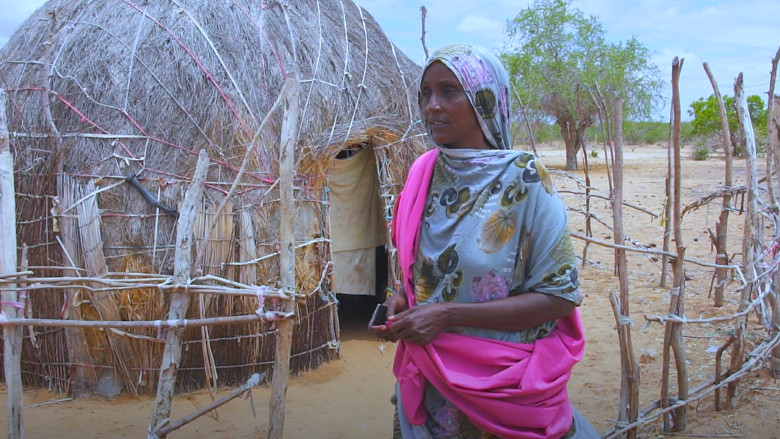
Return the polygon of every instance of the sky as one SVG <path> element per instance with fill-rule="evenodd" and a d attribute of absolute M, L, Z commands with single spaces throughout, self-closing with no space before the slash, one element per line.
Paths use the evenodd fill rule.
<path fill-rule="evenodd" d="M 723 94 L 733 95 L 733 83 L 739 73 L 743 72 L 746 93 L 761 95 L 765 101 L 768 90 L 771 60 L 780 45 L 780 0 L 575 0 L 571 3 L 588 15 L 596 15 L 605 29 L 607 40 L 622 41 L 634 36 L 653 53 L 652 61 L 658 66 L 667 85 L 663 92 L 668 103 L 655 114 L 655 120 L 668 120 L 669 111 L 671 62 L 675 55 L 685 59 L 680 84 L 684 118 L 691 102 L 713 93 L 701 63 L 708 62 Z M 422 64 L 424 54 L 420 39 L 421 31 L 420 6 L 424 4 L 428 10 L 426 25 L 426 44 L 430 52 L 448 43 L 461 42 L 478 44 L 497 51 L 505 46 L 504 31 L 505 24 L 531 3 L 525 0 L 356 0 L 378 21 L 390 38 L 413 60 Z M 0 48 L 31 13 L 43 4 L 45 0 L 0 0 Z"/>

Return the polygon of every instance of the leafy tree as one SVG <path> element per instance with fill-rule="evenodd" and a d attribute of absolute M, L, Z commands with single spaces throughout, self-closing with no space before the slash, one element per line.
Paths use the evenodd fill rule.
<path fill-rule="evenodd" d="M 587 17 L 568 0 L 537 0 L 508 22 L 506 29 L 508 40 L 502 57 L 516 90 L 530 90 L 529 96 L 525 99 L 526 109 L 541 111 L 557 123 L 566 146 L 567 169 L 577 169 L 577 153 L 582 144 L 584 131 L 597 120 L 598 110 L 590 94 L 597 95 L 597 85 L 609 104 L 618 96 L 624 100 L 624 118 L 629 119 L 648 119 L 661 102 L 660 92 L 662 85 L 658 68 L 650 62 L 650 51 L 635 38 L 615 43 L 606 40 L 605 31 L 595 16 Z M 582 121 L 577 115 L 577 85 L 581 89 Z"/>
<path fill-rule="evenodd" d="M 694 118 L 691 123 L 694 135 L 705 137 L 722 136 L 722 124 L 716 98 L 713 94 L 706 98 L 701 98 L 691 103 L 687 113 Z M 735 152 L 744 151 L 744 139 L 740 132 L 734 99 L 729 96 L 723 96 L 731 137 L 730 141 Z M 755 133 L 761 133 L 766 131 L 767 117 L 766 106 L 762 99 L 759 95 L 752 95 L 747 98 L 748 104 L 748 109 Z"/>

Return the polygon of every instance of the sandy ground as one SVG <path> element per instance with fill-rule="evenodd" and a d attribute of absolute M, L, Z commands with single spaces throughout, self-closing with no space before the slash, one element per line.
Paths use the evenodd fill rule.
<path fill-rule="evenodd" d="M 363 330 L 370 310 L 359 312 L 343 316 L 341 358 L 291 380 L 287 398 L 285 438 L 390 438 L 393 407 L 388 400 L 395 382 L 391 370 L 395 346 L 381 344 Z M 581 276 L 586 299 L 581 309 L 589 341 L 583 361 L 576 367 L 569 388 L 573 403 L 601 432 L 609 430 L 615 423 L 620 377 L 619 349 L 608 294 L 618 289 L 613 272 L 613 255 L 608 249 L 590 246 Z M 152 399 L 122 396 L 112 399 L 86 398 L 25 409 L 26 437 L 71 439 L 144 437 L 153 405 Z M 711 437 L 780 438 L 780 385 L 762 371 L 745 379 L 736 411 L 715 412 L 713 395 L 690 406 L 688 427 L 683 435 L 662 435 L 659 420 L 641 428 L 641 438 Z M 640 399 L 642 407 L 659 398 L 663 328 L 656 323 L 643 330 L 644 315 L 666 314 L 668 307 L 667 289 L 659 287 L 661 263 L 646 255 L 629 254 L 629 265 L 634 348 L 637 356 L 643 355 Z M 267 437 L 269 388 L 253 390 L 255 418 L 250 400 L 235 400 L 222 408 L 217 416 L 202 417 L 172 437 L 229 439 Z M 660 214 L 664 201 L 663 177 L 666 169 L 666 151 L 658 147 L 641 147 L 626 151 L 624 200 Z M 734 324 L 702 324 L 685 330 L 691 388 L 713 377 L 714 354 L 706 353 L 707 348 L 723 344 Z M 704 162 L 693 162 L 684 150 L 683 173 L 684 205 L 704 196 L 723 181 L 723 159 L 712 158 Z M 713 227 L 719 211 L 719 202 L 687 215 L 683 223 L 684 243 L 688 249 L 686 256 L 709 261 L 714 260 L 706 230 Z M 688 265 L 686 316 L 707 317 L 733 312 L 736 307 L 734 294 L 727 295 L 727 309 L 716 311 L 707 297 L 712 272 L 697 266 Z M 639 243 L 662 245 L 663 226 L 646 214 L 626 207 L 625 212 L 626 233 Z M 206 392 L 176 397 L 173 418 L 181 417 L 212 401 Z M 602 155 L 591 159 L 591 179 L 602 195 L 607 195 L 608 184 Z M 570 208 L 582 208 L 581 198 L 563 191 L 578 190 L 572 180 L 556 176 L 556 182 Z M 561 169 L 564 163 L 563 151 L 544 147 L 538 152 L 548 166 Z M 26 391 L 24 405 L 29 406 L 64 398 L 44 391 Z M 740 251 L 742 217 L 731 216 L 730 252 Z M 606 201 L 594 201 L 593 207 L 600 217 L 611 223 Z M 594 222 L 594 238 L 611 240 L 611 231 Z M 584 232 L 584 221 L 579 214 L 571 212 L 571 230 Z M 744 160 L 735 165 L 735 185 L 744 182 Z M 0 418 L 0 428 L 5 429 L 5 416 Z M 584 243 L 577 241 L 575 245 L 581 251 Z M 750 325 L 758 326 L 754 316 Z M 583 171 L 574 173 L 584 178 Z"/>

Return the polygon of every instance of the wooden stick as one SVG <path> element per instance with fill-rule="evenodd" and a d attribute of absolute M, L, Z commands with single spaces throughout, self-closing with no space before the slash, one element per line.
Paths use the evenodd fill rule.
<path fill-rule="evenodd" d="M 198 207 L 202 201 L 209 160 L 205 150 L 201 150 L 191 185 L 186 193 L 179 210 L 180 214 L 177 225 L 177 241 L 174 265 L 174 275 L 173 279 L 175 283 L 187 283 L 191 277 L 193 234 L 193 229 Z M 184 331 L 170 330 L 166 334 L 166 342 L 159 376 L 157 396 L 155 402 L 155 407 L 148 431 L 148 439 L 165 439 L 165 435 L 159 436 L 152 433 L 169 421 L 171 406 L 171 400 L 176 379 L 177 370 L 181 362 L 182 336 Z M 190 295 L 183 293 L 175 293 L 172 298 L 169 313 L 169 320 L 177 320 L 184 319 L 190 302 Z"/>
<path fill-rule="evenodd" d="M 672 207 L 672 144 L 673 130 L 670 128 L 667 148 L 667 174 L 665 180 L 665 190 L 666 196 L 664 208 L 664 218 L 663 222 L 664 228 L 663 243 L 662 248 L 664 252 L 669 251 L 669 247 L 671 232 L 670 214 Z M 669 260 L 665 256 L 662 260 L 662 270 L 660 282 L 660 287 L 665 288 L 667 283 Z M 674 109 L 670 108 L 670 127 L 674 124 Z"/>
<path fill-rule="evenodd" d="M 26 290 L 18 292 L 18 300 L 23 306 L 21 314 L 25 318 L 33 318 L 32 301 L 29 299 Z M 26 244 L 22 244 L 20 267 L 21 271 L 27 271 L 27 266 L 29 265 L 28 248 Z M 34 348 L 39 348 L 34 327 L 30 324 L 28 327 L 30 341 Z M 25 277 L 21 277 L 19 280 L 19 287 L 23 287 L 27 285 Z"/>
<path fill-rule="evenodd" d="M 428 49 L 427 49 L 425 37 L 426 37 L 426 26 L 425 28 L 427 13 L 427 9 L 424 5 L 420 7 L 421 14 L 422 28 L 421 39 L 422 45 L 424 52 L 426 60 L 428 59 L 429 55 Z"/>
<path fill-rule="evenodd" d="M 661 316 L 644 316 L 645 320 L 649 322 L 654 322 L 665 323 L 670 321 L 673 322 L 685 324 L 704 324 L 729 321 L 746 316 L 752 311 L 753 307 L 751 307 L 732 315 L 709 318 L 693 319 L 689 319 L 675 315 Z M 754 301 L 753 304 L 758 303 Z"/>
<path fill-rule="evenodd" d="M 588 90 L 596 106 L 599 118 L 599 123 L 601 128 L 602 134 L 602 141 L 604 150 L 605 158 L 606 171 L 608 180 L 608 186 L 611 193 L 613 187 L 612 180 L 612 176 L 610 171 L 608 149 L 608 129 L 606 125 L 604 112 L 602 110 L 602 104 L 596 97 L 593 93 L 592 90 Z"/>
<path fill-rule="evenodd" d="M 611 197 L 593 193 L 588 194 L 588 190 L 593 188 L 588 185 L 585 185 L 586 192 L 571 191 L 565 190 L 559 190 L 558 193 L 567 193 L 579 195 L 585 195 L 586 197 L 590 197 L 602 199 L 609 201 L 613 201 Z M 660 217 L 658 214 L 649 210 L 625 201 L 622 201 L 623 206 L 629 207 L 647 214 L 654 218 Z M 560 172 L 550 172 L 553 174 L 560 174 Z"/>
<path fill-rule="evenodd" d="M 585 181 L 585 212 L 586 216 L 585 233 L 587 237 L 592 237 L 592 221 L 590 205 L 591 185 L 591 181 L 589 175 L 589 164 L 584 139 L 582 142 L 583 158 Z M 579 83 L 576 88 L 577 92 L 577 106 L 578 118 L 581 122 L 583 120 L 581 96 Z M 582 254 L 582 266 L 584 267 L 587 260 L 587 255 L 590 243 L 586 240 Z"/>
<path fill-rule="evenodd" d="M 42 79 L 41 87 L 43 91 L 40 96 L 43 109 L 42 113 L 47 132 L 53 142 L 53 151 L 56 155 L 55 173 L 59 175 L 63 171 L 64 156 L 61 136 L 54 122 L 52 114 L 50 100 L 51 94 L 50 89 L 54 73 L 54 69 L 52 64 L 54 43 L 54 34 L 57 27 L 57 19 L 56 12 L 50 12 L 50 21 L 47 30 L 44 45 L 44 52 L 42 56 L 44 60 L 44 65 L 41 73 Z"/>
<path fill-rule="evenodd" d="M 612 292 L 610 299 L 615 316 L 620 347 L 621 367 L 621 383 L 618 416 L 618 425 L 635 422 L 638 416 L 639 402 L 640 371 L 633 351 L 630 322 L 628 270 L 625 250 L 616 248 L 615 253 L 616 266 L 619 279 L 620 299 Z M 622 204 L 623 192 L 623 142 L 622 137 L 623 115 L 623 104 L 621 99 L 617 98 L 614 102 L 614 160 L 613 164 L 614 186 L 612 206 L 614 230 L 613 237 L 615 244 L 623 245 L 625 241 Z M 635 439 L 637 433 L 635 429 L 627 432 L 627 439 Z"/>
<path fill-rule="evenodd" d="M 588 241 L 604 247 L 613 248 L 620 248 L 627 251 L 664 256 L 673 260 L 677 260 L 677 255 L 660 250 L 656 250 L 623 246 L 617 245 L 582 235 L 575 232 L 570 232 L 570 236 L 574 238 Z M 715 268 L 722 267 L 713 263 L 706 262 L 690 258 L 684 258 L 684 261 L 701 266 Z M 724 265 L 723 267 L 730 269 L 734 269 L 743 280 L 744 285 L 744 277 L 741 273 L 740 267 L 736 265 Z"/>
<path fill-rule="evenodd" d="M 774 206 L 778 206 L 778 201 L 774 193 L 774 186 L 772 176 L 772 166 L 776 170 L 780 169 L 780 156 L 777 149 L 778 145 L 776 135 L 777 133 L 774 121 L 776 107 L 775 106 L 775 83 L 777 76 L 778 63 L 780 63 L 780 47 L 772 60 L 768 95 L 767 110 L 767 143 L 767 161 L 766 176 L 767 188 L 772 196 L 771 200 Z"/>
<path fill-rule="evenodd" d="M 85 328 L 155 328 L 166 329 L 170 328 L 181 329 L 192 327 L 212 326 L 282 320 L 293 316 L 293 314 L 277 311 L 269 311 L 265 313 L 239 316 L 217 317 L 198 319 L 179 319 L 148 321 L 102 321 L 43 319 L 6 318 L 0 325 L 4 327 L 14 327 L 28 325 L 44 327 Z"/>
<path fill-rule="evenodd" d="M 767 151 L 772 151 L 775 170 L 780 170 L 780 150 L 778 150 L 778 130 L 774 119 L 780 117 L 780 99 L 775 94 L 775 83 L 777 75 L 778 64 L 780 63 L 780 47 L 772 62 L 772 67 L 770 77 L 770 86 L 768 96 L 768 107 L 767 112 L 768 122 L 768 142 Z M 772 313 L 774 331 L 780 331 L 780 295 L 775 291 Z M 772 352 L 773 360 L 773 368 L 772 372 L 775 378 L 780 378 L 780 346 Z M 773 187 L 771 175 L 768 169 L 767 175 L 768 187 Z M 775 235 L 779 231 L 775 227 Z M 774 200 L 776 205 L 778 200 Z"/>
<path fill-rule="evenodd" d="M 766 290 L 762 290 L 760 294 L 746 306 L 737 313 L 732 315 L 714 317 L 710 318 L 689 319 L 685 317 L 681 317 L 677 315 L 657 316 L 645 316 L 645 320 L 649 322 L 657 322 L 664 323 L 670 321 L 686 324 L 697 323 L 712 323 L 729 321 L 743 317 L 747 317 L 753 309 L 758 308 L 773 292 Z M 746 283 L 745 288 L 748 286 Z"/>
<path fill-rule="evenodd" d="M 295 171 L 295 150 L 297 142 L 297 132 L 299 105 L 298 100 L 298 83 L 294 75 L 289 75 L 285 86 L 287 105 L 282 126 L 280 156 L 280 244 L 281 288 L 292 291 L 296 290 L 295 261 L 295 235 L 294 231 L 295 217 L 294 179 Z M 270 405 L 268 439 L 282 439 L 285 419 L 285 407 L 292 339 L 294 321 L 290 319 L 280 322 L 276 340 L 275 365 L 272 384 L 272 396 Z M 283 310 L 292 313 L 292 303 L 285 303 Z"/>
<path fill-rule="evenodd" d="M 673 269 L 674 276 L 670 310 L 676 307 L 675 315 L 684 316 L 685 293 L 684 256 L 686 249 L 684 245 L 681 224 L 682 191 L 681 184 L 682 180 L 681 161 L 681 115 L 679 85 L 680 75 L 685 59 L 680 59 L 673 80 L 673 110 L 675 114 L 673 129 L 674 167 L 674 197 L 673 222 L 677 257 Z M 683 334 L 683 326 L 679 324 L 667 324 L 671 329 L 671 346 L 674 352 L 678 384 L 677 399 L 684 400 L 688 398 L 688 378 L 686 356 Z M 672 412 L 674 421 L 674 431 L 684 431 L 687 423 L 687 407 L 683 407 Z M 675 297 L 675 291 L 680 293 Z"/>
<path fill-rule="evenodd" d="M 17 269 L 17 243 L 14 174 L 13 158 L 11 152 L 7 126 L 6 111 L 6 93 L 0 89 L 0 274 L 14 273 Z M 24 439 L 23 410 L 23 400 L 21 374 L 21 356 L 23 327 L 7 327 L 3 329 L 4 347 L 4 373 L 7 389 L 7 427 L 9 439 Z M 2 291 L 2 319 L 16 319 L 23 311 L 11 304 L 18 303 L 18 295 L 16 289 Z"/>
<path fill-rule="evenodd" d="M 719 384 L 721 381 L 721 373 L 722 355 L 725 350 L 732 344 L 734 340 L 734 336 L 733 335 L 729 337 L 728 341 L 721 346 L 716 352 L 715 371 L 715 384 Z M 715 411 L 721 411 L 720 388 L 715 390 Z"/>
<path fill-rule="evenodd" d="M 529 138 L 531 142 L 532 148 L 534 155 L 539 156 L 536 149 L 535 140 L 532 127 L 530 123 L 530 120 L 524 106 L 521 98 L 516 90 L 513 83 L 510 82 L 510 85 L 515 96 L 519 107 L 522 114 L 523 114 L 527 129 L 529 134 Z"/>
<path fill-rule="evenodd" d="M 703 67 L 710 81 L 718 103 L 718 107 L 722 125 L 722 139 L 725 156 L 725 178 L 724 185 L 728 187 L 732 187 L 732 171 L 733 161 L 731 144 L 730 140 L 731 136 L 727 115 L 721 94 L 716 81 L 706 61 Z M 727 241 L 729 213 L 731 209 L 731 193 L 724 193 L 722 208 L 716 227 L 716 264 L 721 265 L 726 264 L 728 259 L 727 246 Z M 722 268 L 716 268 L 715 280 L 714 307 L 723 307 L 723 298 L 725 286 L 726 270 Z"/>
<path fill-rule="evenodd" d="M 74 397 L 68 397 L 70 398 L 66 398 L 49 401 L 28 406 L 25 408 L 32 408 L 50 405 L 54 404 L 58 404 L 63 402 L 67 402 L 74 401 Z"/>
<path fill-rule="evenodd" d="M 755 138 L 748 108 L 747 99 L 743 87 L 743 76 L 741 72 L 734 85 L 735 101 L 739 121 L 745 136 L 745 145 L 747 176 L 746 180 L 748 188 L 743 243 L 743 265 L 749 285 L 741 291 L 740 311 L 744 311 L 752 294 L 755 281 L 761 270 L 756 263 L 760 260 L 759 255 L 761 251 L 763 229 L 758 207 L 758 176 Z M 731 370 L 740 370 L 744 359 L 745 339 L 747 331 L 747 315 L 738 319 L 734 333 L 735 339 L 731 354 Z M 728 385 L 726 398 L 731 409 L 736 407 L 738 382 L 734 381 Z"/>
<path fill-rule="evenodd" d="M 671 215 L 673 221 L 677 255 L 673 269 L 673 287 L 670 301 L 669 314 L 682 317 L 684 313 L 684 258 L 685 248 L 683 244 L 680 220 L 681 206 L 681 164 L 680 121 L 681 113 L 679 91 L 679 79 L 683 61 L 675 57 L 672 63 L 672 109 L 673 113 L 672 146 L 674 151 L 673 178 L 673 211 Z M 687 370 L 685 361 L 686 356 L 682 334 L 682 325 L 678 322 L 666 321 L 663 350 L 662 386 L 661 393 L 662 407 L 668 408 L 671 404 L 669 385 L 671 351 L 674 352 L 675 364 L 678 380 L 678 400 L 684 400 L 688 398 Z M 671 416 L 664 416 L 664 431 L 684 431 L 687 421 L 686 406 L 681 406 L 671 412 Z M 667 217 L 671 214 L 667 210 Z"/>
<path fill-rule="evenodd" d="M 261 374 L 254 373 L 247 382 L 227 395 L 212 403 L 199 409 L 179 420 L 164 426 L 153 432 L 159 437 L 165 437 L 171 432 L 182 427 L 200 417 L 212 411 L 249 391 L 254 387 L 258 386 L 261 380 L 265 379 L 266 371 Z"/>
<path fill-rule="evenodd" d="M 66 290 L 70 289 L 94 292 L 118 291 L 131 290 L 142 288 L 157 288 L 162 291 L 167 291 L 192 294 L 207 294 L 231 296 L 236 296 L 257 297 L 259 289 L 237 289 L 224 287 L 204 285 L 168 285 L 153 283 L 107 283 L 108 286 L 104 288 L 95 288 L 88 285 L 84 285 L 75 283 L 54 283 L 50 284 L 42 283 L 38 283 L 27 288 L 13 287 L 5 287 L 4 289 L 8 291 L 37 291 L 46 292 L 49 290 Z M 265 297 L 286 301 L 294 301 L 294 296 L 280 292 L 272 291 L 264 294 Z M 14 281 L 3 281 L 0 285 L 14 284 Z M 93 278 L 85 278 L 86 281 Z"/>
<path fill-rule="evenodd" d="M 608 179 L 609 193 L 613 191 L 614 187 L 610 170 L 610 161 L 611 159 L 614 166 L 614 159 L 613 140 L 614 140 L 612 123 L 608 106 L 606 100 L 603 95 L 597 82 L 596 81 L 595 86 L 600 101 L 600 105 L 602 109 L 604 121 L 606 129 L 605 133 L 605 162 Z"/>
<path fill-rule="evenodd" d="M 623 206 L 629 207 L 647 214 L 656 219 L 659 215 L 649 210 L 625 201 L 620 201 Z M 599 194 L 595 194 L 592 193 L 588 196 L 606 200 L 610 200 L 610 198 Z M 614 163 L 613 166 L 614 168 Z"/>
<path fill-rule="evenodd" d="M 6 279 L 10 279 L 25 278 L 30 275 L 34 274 L 34 272 L 29 270 L 20 270 L 19 272 L 11 273 L 4 274 L 0 275 L 0 279 L 4 280 Z M 1 139 L 0 139 L 1 142 L 3 140 Z M 14 283 L 16 282 L 11 282 Z"/>

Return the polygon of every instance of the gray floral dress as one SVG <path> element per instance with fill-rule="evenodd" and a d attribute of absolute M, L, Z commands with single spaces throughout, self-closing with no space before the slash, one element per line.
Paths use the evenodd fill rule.
<path fill-rule="evenodd" d="M 413 268 L 416 302 L 418 306 L 448 302 L 472 303 L 496 300 L 533 291 L 558 296 L 579 305 L 582 301 L 575 255 L 568 231 L 565 207 L 555 192 L 546 169 L 532 154 L 518 151 L 456 150 L 441 149 L 434 170 L 420 236 L 417 259 Z M 430 383 L 425 388 L 425 403 L 429 416 L 424 428 L 432 438 L 450 438 L 465 439 L 491 437 L 478 429 Z M 467 327 L 449 328 L 445 331 L 518 343 L 531 343 L 549 334 L 554 328 L 557 321 L 551 321 L 522 331 L 506 331 Z"/>

